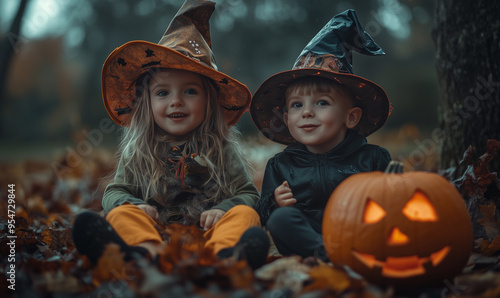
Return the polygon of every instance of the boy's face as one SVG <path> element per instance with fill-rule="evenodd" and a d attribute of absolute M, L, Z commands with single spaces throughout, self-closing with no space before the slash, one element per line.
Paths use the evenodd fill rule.
<path fill-rule="evenodd" d="M 293 90 L 286 99 L 287 112 L 284 113 L 284 121 L 294 139 L 305 145 L 310 152 L 319 154 L 324 153 L 329 151 L 343 141 L 348 128 L 352 128 L 351 118 L 351 113 L 354 109 L 361 110 L 358 108 L 353 108 L 348 97 L 331 87 L 328 93 L 315 92 L 307 94 L 300 94 L 297 90 Z"/>

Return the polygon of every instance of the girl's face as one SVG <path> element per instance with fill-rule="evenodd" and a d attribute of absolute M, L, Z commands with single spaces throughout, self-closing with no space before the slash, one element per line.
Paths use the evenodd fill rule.
<path fill-rule="evenodd" d="M 200 126 L 204 119 L 207 106 L 207 95 L 202 82 L 200 75 L 189 71 L 172 69 L 167 69 L 153 74 L 150 83 L 150 100 L 155 123 L 168 134 L 177 137 L 181 137 L 188 134 Z"/>

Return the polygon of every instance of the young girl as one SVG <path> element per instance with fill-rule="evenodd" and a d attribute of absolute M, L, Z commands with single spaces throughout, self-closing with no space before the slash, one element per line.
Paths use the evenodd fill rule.
<path fill-rule="evenodd" d="M 78 251 L 88 257 L 93 264 L 97 262 L 107 243 L 118 243 L 128 259 L 135 253 L 156 255 L 164 245 L 155 227 L 155 219 L 167 225 L 174 222 L 189 225 L 196 225 L 205 230 L 206 247 L 219 257 L 229 257 L 239 245 L 250 266 L 255 269 L 264 263 L 269 246 L 267 234 L 260 228 L 260 218 L 253 208 L 259 196 L 239 151 L 235 131 L 229 127 L 237 122 L 249 104 L 251 95 L 245 85 L 216 70 L 211 49 L 208 21 L 214 9 L 214 2 L 187 0 L 174 18 L 159 44 L 140 41 L 129 42 L 114 51 L 104 63 L 102 78 L 104 103 L 112 120 L 125 127 L 120 146 L 120 158 L 113 182 L 106 187 L 102 204 L 107 213 L 106 220 L 93 213 L 88 212 L 78 215 L 73 226 L 73 238 Z"/>

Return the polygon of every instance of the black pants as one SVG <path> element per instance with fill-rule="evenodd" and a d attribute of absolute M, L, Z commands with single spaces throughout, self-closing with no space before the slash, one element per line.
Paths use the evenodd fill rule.
<path fill-rule="evenodd" d="M 292 255 L 298 255 L 304 258 L 311 256 L 318 258 L 324 261 L 329 261 L 328 257 L 324 248 L 322 236 L 322 223 L 309 217 L 302 213 L 299 209 L 291 207 L 280 207 L 272 212 L 267 222 L 266 227 L 270 233 L 279 252 L 285 256 Z"/>

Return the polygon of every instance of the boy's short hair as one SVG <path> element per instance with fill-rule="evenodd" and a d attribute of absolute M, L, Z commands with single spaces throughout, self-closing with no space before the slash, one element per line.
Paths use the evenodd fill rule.
<path fill-rule="evenodd" d="M 309 76 L 299 78 L 292 81 L 287 87 L 285 91 L 284 104 L 286 110 L 286 100 L 290 95 L 293 91 L 297 91 L 299 95 L 303 95 L 318 92 L 323 93 L 327 93 L 334 89 L 339 92 L 347 98 L 350 102 L 353 107 L 359 107 L 355 100 L 352 92 L 348 88 L 341 84 L 335 81 L 323 77 Z"/>

